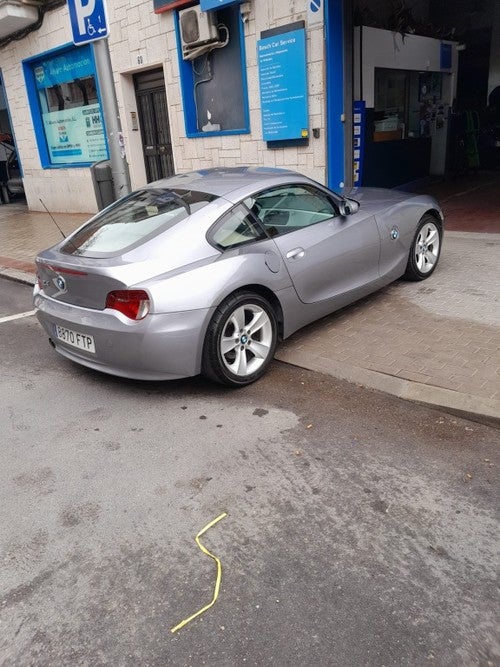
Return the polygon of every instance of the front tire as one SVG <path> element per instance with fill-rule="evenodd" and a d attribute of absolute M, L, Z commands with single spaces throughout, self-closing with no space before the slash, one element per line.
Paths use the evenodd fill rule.
<path fill-rule="evenodd" d="M 434 271 L 438 263 L 441 251 L 442 233 L 442 226 L 431 214 L 425 214 L 420 221 L 410 250 L 407 267 L 404 276 L 407 280 L 420 281 L 429 277 Z"/>
<path fill-rule="evenodd" d="M 277 342 L 277 325 L 275 312 L 267 300 L 258 294 L 244 291 L 234 294 L 226 299 L 216 310 L 208 327 L 203 352 L 202 373 L 207 377 L 217 382 L 231 386 L 238 387 L 247 385 L 262 377 L 273 358 Z"/>

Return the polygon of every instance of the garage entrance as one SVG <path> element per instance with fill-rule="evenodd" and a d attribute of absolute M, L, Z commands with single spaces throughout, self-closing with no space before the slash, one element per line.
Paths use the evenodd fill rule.
<path fill-rule="evenodd" d="M 346 44 L 345 60 L 352 58 L 353 101 L 355 108 L 355 125 L 352 132 L 355 185 L 381 187 L 405 187 L 429 178 L 469 179 L 480 171 L 500 172 L 500 112 L 493 93 L 499 82 L 500 52 L 497 47 L 500 30 L 500 6 L 496 0 L 397 0 L 356 0 L 352 3 L 353 45 Z M 329 96 L 335 95 L 337 89 L 330 87 Z M 346 122 L 345 135 L 350 132 Z"/>

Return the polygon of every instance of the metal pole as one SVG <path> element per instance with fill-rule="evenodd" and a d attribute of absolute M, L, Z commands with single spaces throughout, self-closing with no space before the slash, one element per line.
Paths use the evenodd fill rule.
<path fill-rule="evenodd" d="M 131 192 L 129 171 L 124 148 L 121 127 L 108 42 L 107 38 L 93 42 L 94 53 L 100 88 L 105 124 L 110 155 L 114 194 L 117 199 Z"/>

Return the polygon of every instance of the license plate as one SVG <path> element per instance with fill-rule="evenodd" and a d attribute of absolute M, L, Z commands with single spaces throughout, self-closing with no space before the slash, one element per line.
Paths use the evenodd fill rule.
<path fill-rule="evenodd" d="M 95 353 L 94 337 L 87 334 L 83 334 L 55 324 L 55 334 L 57 339 L 71 346 L 88 352 Z"/>

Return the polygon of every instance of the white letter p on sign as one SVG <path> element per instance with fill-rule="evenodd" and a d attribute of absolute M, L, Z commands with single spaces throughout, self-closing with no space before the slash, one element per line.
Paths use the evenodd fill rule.
<path fill-rule="evenodd" d="M 78 25 L 80 35 L 86 34 L 85 19 L 92 15 L 93 11 L 94 12 L 96 0 L 75 0 L 74 5 L 76 13 Z"/>

